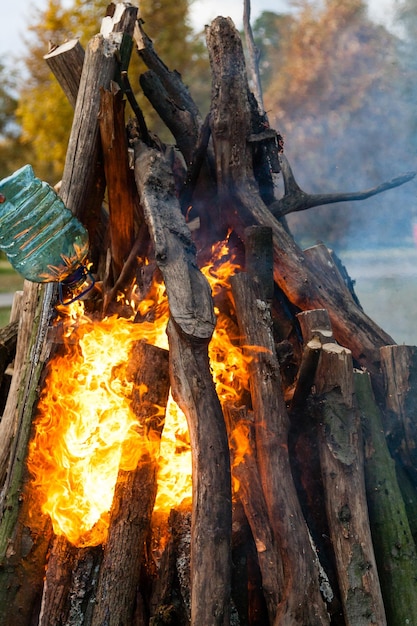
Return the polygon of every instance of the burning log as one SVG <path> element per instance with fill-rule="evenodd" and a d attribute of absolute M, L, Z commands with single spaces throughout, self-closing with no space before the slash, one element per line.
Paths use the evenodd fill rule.
<path fill-rule="evenodd" d="M 154 243 L 155 257 L 163 275 L 170 305 L 171 318 L 168 328 L 173 395 L 187 417 L 193 453 L 193 518 L 191 556 L 193 574 L 191 623 L 217 624 L 226 626 L 229 622 L 230 600 L 230 571 L 231 508 L 230 501 L 230 466 L 225 426 L 219 401 L 215 391 L 208 361 L 208 343 L 214 329 L 215 322 L 209 285 L 197 267 L 193 245 L 176 197 L 172 174 L 162 154 L 137 142 L 135 146 L 135 176 L 141 195 L 146 220 Z"/>
<path fill-rule="evenodd" d="M 157 450 L 163 426 L 163 413 L 166 408 L 169 390 L 168 357 L 166 352 L 149 344 L 140 343 L 135 351 L 134 359 L 138 367 L 134 374 L 135 387 L 133 394 L 134 408 L 140 427 L 146 431 L 151 450 L 141 454 L 136 468 L 132 471 L 120 471 L 114 497 L 111 513 L 108 538 L 105 547 L 99 575 L 92 626 L 97 626 L 107 622 L 115 624 L 132 623 L 145 541 L 149 532 L 150 522 L 156 495 Z M 151 361 L 154 367 L 150 369 L 148 365 Z M 123 586 L 119 584 L 123 578 Z"/>
<path fill-rule="evenodd" d="M 270 313 L 265 302 L 258 298 L 248 278 L 243 273 L 232 277 L 232 286 L 243 343 L 251 359 L 249 365 L 252 401 L 254 406 L 257 459 L 263 493 L 267 507 L 269 521 L 280 555 L 283 578 L 280 582 L 280 602 L 276 609 L 276 623 L 288 624 L 294 623 L 329 624 L 327 612 L 319 588 L 319 574 L 316 555 L 313 550 L 292 479 L 288 455 L 288 417 L 282 393 L 279 366 L 272 337 Z M 298 580 L 308 581 L 308 590 L 299 588 Z M 306 555 L 303 559 L 298 558 L 300 554 Z M 288 578 L 287 572 L 293 573 Z"/>

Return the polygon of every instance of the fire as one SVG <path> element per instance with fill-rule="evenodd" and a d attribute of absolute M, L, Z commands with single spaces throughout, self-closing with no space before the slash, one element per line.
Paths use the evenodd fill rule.
<path fill-rule="evenodd" d="M 35 434 L 30 446 L 28 465 L 43 512 L 51 517 L 55 533 L 64 535 L 76 546 L 97 545 L 106 540 L 110 509 L 119 470 L 130 470 L 136 467 L 144 449 L 159 457 L 158 490 L 155 511 L 167 511 L 191 496 L 191 452 L 185 416 L 170 396 L 160 445 L 156 446 L 140 428 L 131 408 L 132 383 L 125 372 L 134 341 L 146 341 L 167 349 L 166 325 L 168 318 L 168 307 L 163 285 L 155 283 L 147 300 L 143 300 L 134 306 L 144 322 L 135 323 L 128 319 L 112 316 L 99 320 L 89 318 L 84 312 L 82 303 L 76 302 L 68 307 L 63 323 L 65 328 L 63 351 L 50 360 L 45 383 L 39 400 Z M 216 308 L 218 322 L 209 349 L 210 360 L 217 391 L 222 402 L 238 403 L 247 386 L 245 362 L 241 350 L 236 344 L 237 330 L 230 317 Z M 228 259 L 228 250 L 219 244 L 216 260 L 203 270 L 211 285 L 214 298 L 228 289 L 228 278 L 239 266 Z"/>

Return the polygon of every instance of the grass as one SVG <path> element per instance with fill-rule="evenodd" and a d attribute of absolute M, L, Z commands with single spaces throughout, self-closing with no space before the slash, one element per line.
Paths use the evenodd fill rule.
<path fill-rule="evenodd" d="M 24 280 L 12 267 L 8 261 L 0 260 L 0 293 L 12 293 L 23 288 L 23 284 Z"/>
<path fill-rule="evenodd" d="M 0 260 L 0 293 L 13 293 L 22 289 L 24 280 L 12 267 L 6 260 Z M 0 308 L 0 328 L 8 324 L 10 315 L 10 307 Z"/>

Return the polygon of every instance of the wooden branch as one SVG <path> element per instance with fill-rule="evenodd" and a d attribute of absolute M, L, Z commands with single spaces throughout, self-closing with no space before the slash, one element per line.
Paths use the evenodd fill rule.
<path fill-rule="evenodd" d="M 168 297 L 171 318 L 168 327 L 170 350 L 171 383 L 174 397 L 187 417 L 191 441 L 193 465 L 193 524 L 191 550 L 192 586 L 191 626 L 225 626 L 229 624 L 230 601 L 230 580 L 231 502 L 230 465 L 226 431 L 220 404 L 216 394 L 208 362 L 208 345 L 215 323 L 211 293 L 208 283 L 197 267 L 194 247 L 176 196 L 172 172 L 162 154 L 136 140 L 134 144 L 135 158 L 135 176 L 146 220 L 154 246 L 155 258 L 163 276 Z"/>
<path fill-rule="evenodd" d="M 72 107 L 75 108 L 76 101 L 78 93 L 85 55 L 85 52 L 78 39 L 72 39 L 59 46 L 54 47 L 43 57 L 56 78 Z"/>
<path fill-rule="evenodd" d="M 416 172 L 407 172 L 368 190 L 354 192 L 340 193 L 316 194 L 309 194 L 305 192 L 298 186 L 287 158 L 283 153 L 280 156 L 281 169 L 283 177 L 285 193 L 283 197 L 267 206 L 276 219 L 293 212 L 302 211 L 314 207 L 336 203 L 363 200 L 386 191 L 402 185 L 410 181 L 416 176 Z"/>
<path fill-rule="evenodd" d="M 255 420 L 256 454 L 263 492 L 267 506 L 269 521 L 281 559 L 284 578 L 280 583 L 280 602 L 276 614 L 276 623 L 289 624 L 299 623 L 316 625 L 329 623 L 329 619 L 319 586 L 319 571 L 317 557 L 313 550 L 292 477 L 288 453 L 288 436 L 289 422 L 281 387 L 281 380 L 271 327 L 270 311 L 266 303 L 257 296 L 252 281 L 242 272 L 230 278 L 244 350 L 251 359 L 248 366 L 250 377 L 250 387 Z M 299 585 L 300 580 L 304 581 L 303 589 Z"/>
<path fill-rule="evenodd" d="M 365 447 L 365 471 L 367 498 L 372 536 L 378 570 L 388 623 L 393 625 L 406 623 L 410 615 L 417 615 L 417 580 L 415 576 L 417 565 L 417 554 L 404 503 L 398 484 L 395 469 L 395 463 L 389 452 L 382 425 L 381 415 L 374 397 L 369 374 L 357 371 L 354 375 L 355 392 L 361 416 Z"/>
<path fill-rule="evenodd" d="M 137 467 L 129 471 L 120 469 L 111 512 L 108 538 L 105 545 L 99 576 L 93 616 L 92 626 L 100 626 L 109 621 L 113 624 L 133 624 L 136 595 L 140 577 L 140 570 L 144 552 L 144 544 L 148 534 L 156 493 L 156 477 L 159 442 L 164 422 L 159 410 L 166 408 L 169 390 L 168 355 L 166 351 L 146 343 L 141 342 L 134 346 L 128 370 L 127 381 L 134 380 L 133 401 L 132 405 L 140 428 L 144 435 L 143 451 L 139 456 Z M 149 450 L 146 449 L 148 439 Z"/>
<path fill-rule="evenodd" d="M 317 411 L 320 461 L 323 480 L 329 531 L 333 546 L 343 610 L 347 625 L 386 624 L 385 611 L 378 576 L 368 517 L 364 476 L 363 446 L 358 415 L 353 406 L 353 367 L 351 352 L 335 343 L 324 343 L 315 380 L 315 392 L 317 399 Z"/>
<path fill-rule="evenodd" d="M 256 47 L 254 40 L 253 33 L 250 21 L 251 9 L 251 0 L 244 0 L 243 23 L 246 42 L 248 50 L 248 62 L 250 74 L 253 84 L 253 91 L 258 104 L 259 109 L 262 113 L 264 111 L 263 96 L 259 68 L 259 51 Z"/>
<path fill-rule="evenodd" d="M 68 145 L 60 195 L 66 205 L 85 225 L 89 231 L 91 242 L 93 241 L 104 193 L 105 184 L 99 136 L 99 127 L 98 116 L 100 104 L 100 89 L 109 89 L 111 81 L 115 79 L 119 69 L 118 58 L 123 57 L 125 47 L 129 49 L 129 35 L 133 34 L 137 10 L 133 11 L 128 3 L 119 3 L 125 9 L 129 19 L 124 32 L 117 32 L 123 20 L 117 20 L 115 27 L 116 32 L 111 32 L 105 35 L 99 34 L 92 38 L 87 47 L 74 114 L 74 119 Z"/>
<path fill-rule="evenodd" d="M 211 293 L 208 283 L 196 266 L 195 250 L 191 235 L 181 211 L 176 197 L 172 172 L 164 156 L 154 149 L 149 148 L 137 140 L 134 145 L 135 155 L 135 177 L 149 230 L 154 244 L 155 259 L 163 275 L 169 302 L 171 316 L 182 332 L 191 338 L 207 340 L 211 337 L 215 323 Z"/>
<path fill-rule="evenodd" d="M 193 515 L 191 545 L 191 626 L 230 626 L 231 547 L 231 495 L 229 451 L 225 426 L 220 404 L 216 394 L 210 371 L 206 344 L 193 342 L 181 332 L 171 318 L 168 327 L 172 392 L 174 398 L 187 417 L 192 450 L 193 498 Z"/>
<path fill-rule="evenodd" d="M 112 82 L 109 90 L 102 90 L 99 114 L 98 115 L 102 148 L 104 159 L 104 167 L 108 191 L 110 239 L 111 255 L 113 266 L 112 285 L 117 280 L 133 245 L 134 229 L 134 208 L 137 201 L 137 194 L 133 174 L 129 167 L 128 156 L 128 147 L 125 124 L 125 104 L 122 91 L 116 83 Z"/>
<path fill-rule="evenodd" d="M 292 304 L 302 310 L 322 308 L 328 310 L 336 340 L 350 348 L 357 360 L 361 357 L 370 371 L 377 371 L 375 350 L 384 345 L 395 343 L 390 336 L 379 328 L 358 306 L 350 294 L 342 293 L 334 286 L 330 277 L 310 264 L 283 225 L 273 217 L 259 196 L 259 192 L 252 170 L 252 153 L 246 139 L 250 134 L 250 107 L 247 95 L 248 87 L 242 48 L 238 34 L 229 18 L 216 18 L 207 31 L 207 39 L 213 75 L 213 84 L 217 87 L 213 91 L 211 127 L 216 157 L 216 171 L 219 200 L 224 221 L 234 228 L 243 241 L 246 226 L 257 224 L 271 227 L 273 235 L 274 257 L 274 279 Z"/>
<path fill-rule="evenodd" d="M 383 374 L 386 394 L 386 404 L 387 410 L 384 419 L 384 429 L 393 455 L 406 471 L 411 479 L 415 489 L 417 488 L 417 422 L 415 409 L 417 388 L 417 346 L 393 345 L 381 348 L 381 366 Z"/>

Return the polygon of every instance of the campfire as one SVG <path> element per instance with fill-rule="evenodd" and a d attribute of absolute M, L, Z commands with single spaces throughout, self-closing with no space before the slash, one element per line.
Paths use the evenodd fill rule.
<path fill-rule="evenodd" d="M 74 107 L 74 119 L 59 195 L 88 231 L 90 271 L 95 287 L 69 305 L 61 304 L 57 284 L 25 283 L 16 348 L 6 364 L 15 363 L 0 427 L 1 524 L 0 529 L 0 625 L 62 624 L 83 626 L 176 624 L 197 626 L 262 625 L 340 625 L 412 623 L 417 619 L 415 526 L 416 432 L 412 411 L 416 349 L 398 345 L 362 311 L 342 262 L 323 244 L 301 251 L 287 229 L 285 214 L 325 203 L 364 198 L 409 181 L 409 173 L 365 192 L 311 196 L 299 188 L 286 158 L 282 138 L 269 124 L 260 102 L 250 92 L 241 39 L 230 19 L 218 17 L 206 30 L 213 82 L 211 111 L 204 121 L 180 77 L 159 58 L 131 4 L 110 5 L 102 30 L 83 51 L 77 39 L 51 50 L 45 58 Z M 140 77 L 140 87 L 175 138 L 175 146 L 166 145 L 150 131 L 132 92 L 127 70 L 133 45 L 150 70 Z M 278 198 L 277 179 L 284 185 Z M 126 124 L 127 102 L 132 111 Z M 16 333 L 16 321 L 7 330 Z"/>
<path fill-rule="evenodd" d="M 136 468 L 145 448 L 158 463 L 158 487 L 154 510 L 167 513 L 191 497 L 191 454 L 186 417 L 170 395 L 166 407 L 155 405 L 151 420 L 159 419 L 164 424 L 161 439 L 153 442 L 145 425 L 139 426 L 131 405 L 134 383 L 129 373 L 129 363 L 136 343 L 143 341 L 168 350 L 166 331 L 169 313 L 164 283 L 154 280 L 147 298 L 135 299 L 136 285 L 132 288 L 129 301 L 122 307 L 132 312 L 129 318 L 116 315 L 96 319 L 87 315 L 84 301 L 58 307 L 57 321 L 64 341 L 56 355 L 49 361 L 44 386 L 39 400 L 35 422 L 35 436 L 30 445 L 28 468 L 33 477 L 32 488 L 39 498 L 43 513 L 50 516 L 55 534 L 64 536 L 75 546 L 92 546 L 106 543 L 109 516 L 119 469 L 130 471 Z M 248 390 L 246 359 L 238 342 L 237 332 L 230 317 L 217 310 L 217 323 L 209 348 L 210 364 L 218 396 L 222 403 L 240 403 L 244 392 Z M 229 278 L 239 269 L 225 240 L 214 247 L 211 262 L 200 269 L 210 284 L 214 299 L 230 297 Z M 140 398 L 148 392 L 145 388 L 136 390 Z"/>

